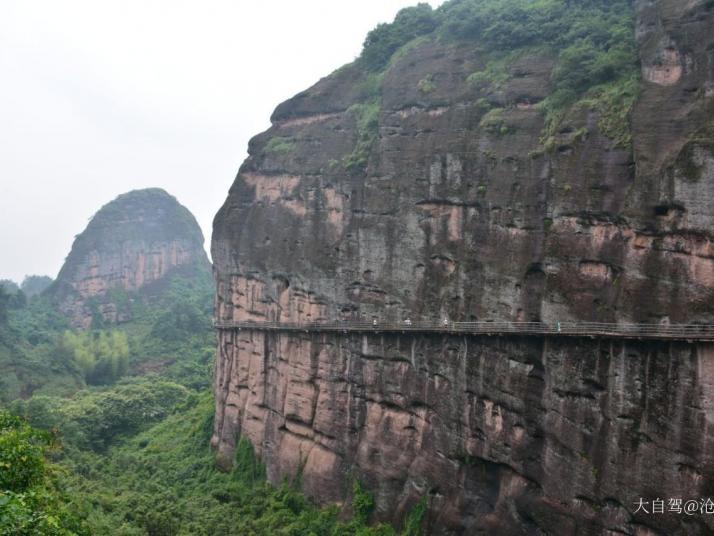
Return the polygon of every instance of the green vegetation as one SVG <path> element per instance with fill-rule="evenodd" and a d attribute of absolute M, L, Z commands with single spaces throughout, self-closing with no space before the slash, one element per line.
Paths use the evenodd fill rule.
<path fill-rule="evenodd" d="M 631 39 L 632 5 L 628 0 L 453 0 L 441 6 L 435 13 L 440 18 L 439 33 L 445 37 L 456 40 L 477 39 L 492 49 L 501 50 L 546 44 L 562 47 L 584 41 L 590 41 L 605 48 L 628 46 Z"/>
<path fill-rule="evenodd" d="M 295 146 L 295 142 L 292 138 L 281 136 L 276 136 L 269 140 L 265 147 L 265 151 L 269 153 L 280 154 L 289 153 L 294 150 Z"/>
<path fill-rule="evenodd" d="M 52 278 L 47 276 L 29 275 L 24 278 L 21 285 L 21 289 L 27 297 L 30 297 L 38 295 L 48 288 L 53 282 Z"/>
<path fill-rule="evenodd" d="M 66 319 L 54 309 L 48 299 L 37 295 L 21 308 L 2 307 L 2 296 L 0 296 L 0 317 L 5 310 L 5 321 L 0 323 L 0 403 L 28 396 L 37 389 L 54 394 L 73 392 L 82 386 L 83 381 L 74 366 L 55 358 L 55 352 L 59 338 L 68 325 Z"/>
<path fill-rule="evenodd" d="M 264 467 L 255 456 L 250 442 L 239 440 L 233 471 L 226 474 L 215 469 L 213 454 L 208 444 L 212 428 L 213 402 L 209 394 L 189 393 L 177 387 L 148 379 L 128 386 L 120 385 L 97 393 L 93 391 L 80 394 L 68 402 L 70 408 L 60 408 L 56 400 L 52 409 L 26 404 L 22 407 L 37 424 L 59 426 L 66 446 L 59 462 L 65 469 L 62 485 L 71 501 L 67 511 L 77 511 L 93 535 L 274 535 L 315 535 L 393 536 L 397 534 L 392 527 L 384 525 L 370 526 L 369 522 L 374 505 L 373 497 L 355 480 L 353 493 L 353 520 L 340 522 L 338 508 L 317 509 L 288 482 L 274 488 L 266 480 Z M 418 535 L 424 509 L 423 500 L 408 517 L 403 534 Z M 37 479 L 39 449 L 16 478 Z M 99 443 L 86 444 L 87 433 L 95 435 Z M 0 463 L 5 460 L 3 444 L 0 440 Z M 46 415 L 62 415 L 58 424 Z M 130 391 L 125 388 L 138 385 L 140 389 Z M 150 427 L 147 422 L 152 419 L 159 422 Z"/>
<path fill-rule="evenodd" d="M 27 303 L 27 297 L 17 284 L 9 280 L 0 280 L 0 305 L 4 310 L 11 309 L 16 309 L 24 307 Z"/>
<path fill-rule="evenodd" d="M 11 295 L 15 294 L 20 291 L 20 287 L 14 281 L 7 279 L 2 279 L 0 282 L 0 287 L 7 293 Z"/>
<path fill-rule="evenodd" d="M 362 80 L 357 86 L 357 90 L 362 99 L 366 103 L 373 103 L 373 104 L 381 98 L 381 92 L 382 84 L 385 72 L 370 72 L 365 74 L 364 78 Z"/>
<path fill-rule="evenodd" d="M 480 122 L 480 127 L 487 132 L 498 135 L 505 135 L 509 133 L 509 129 L 505 122 L 504 115 L 504 108 L 493 108 L 483 116 Z"/>
<path fill-rule="evenodd" d="M 508 67 L 516 59 L 528 54 L 546 55 L 557 58 L 551 77 L 552 89 L 548 97 L 537 106 L 545 115 L 544 145 L 555 134 L 570 111 L 586 107 L 599 112 L 601 131 L 620 146 L 627 147 L 631 144 L 628 116 L 638 91 L 639 79 L 634 38 L 634 13 L 631 0 L 450 0 L 434 11 L 426 3 L 399 11 L 393 23 L 380 25 L 367 36 L 359 62 L 368 71 L 381 71 L 397 56 L 417 42 L 430 38 L 445 41 L 473 41 L 484 53 L 488 60 L 485 68 L 470 75 L 468 81 L 486 92 L 500 91 L 512 76 Z M 421 81 L 419 90 L 426 93 L 429 86 L 426 81 Z"/>
<path fill-rule="evenodd" d="M 14 413 L 24 416 L 32 425 L 43 428 L 59 430 L 63 439 L 72 445 L 85 449 L 103 450 L 117 437 L 134 434 L 148 425 L 164 418 L 175 408 L 178 403 L 190 399 L 193 394 L 183 386 L 155 377 L 149 376 L 141 378 L 129 379 L 109 389 L 85 390 L 77 392 L 71 399 L 38 395 L 26 401 L 19 400 L 12 403 L 11 408 Z"/>
<path fill-rule="evenodd" d="M 299 478 L 276 487 L 266 482 L 265 469 L 246 440 L 239 440 L 231 473 L 218 472 L 208 443 L 212 429 L 213 404 L 209 392 L 215 344 L 211 323 L 213 283 L 199 268 L 156 284 L 141 294 L 112 289 L 110 296 L 120 316 L 132 319 L 119 325 L 104 325 L 97 302 L 91 331 L 73 331 L 45 293 L 50 278 L 26 279 L 21 288 L 11 282 L 0 282 L 0 403 L 22 419 L 0 410 L 0 535 L 212 535 L 395 535 L 392 526 L 371 526 L 375 501 L 371 494 L 356 477 L 351 488 L 353 519 L 343 520 L 337 508 L 318 509 L 296 490 Z M 355 148 L 340 161 L 330 161 L 328 168 L 363 172 L 378 138 L 382 99 L 381 90 L 386 70 L 411 49 L 430 40 L 448 44 L 470 42 L 482 52 L 485 67 L 469 76 L 467 82 L 481 93 L 473 108 L 483 130 L 495 135 L 508 135 L 508 106 L 502 95 L 515 74 L 514 61 L 527 57 L 545 56 L 554 59 L 549 97 L 536 105 L 546 118 L 541 147 L 530 155 L 536 157 L 559 145 L 558 135 L 575 115 L 590 110 L 598 111 L 600 131 L 624 148 L 632 143 L 627 118 L 638 93 L 639 81 L 634 44 L 633 13 L 631 0 L 450 0 L 434 11 L 426 3 L 402 10 L 391 24 L 382 24 L 369 33 L 356 67 L 363 76 L 355 82 L 356 103 L 348 109 L 357 129 Z M 74 256 L 93 249 L 129 207 L 150 218 L 159 202 L 171 228 L 185 228 L 187 234 L 201 240 L 193 216 L 160 189 L 128 193 L 102 208 L 74 247 Z M 427 504 L 424 497 L 405 519 L 402 535 L 419 535 Z M 279 135 L 266 142 L 265 151 L 277 155 L 293 152 L 296 141 Z M 434 75 L 427 75 L 416 84 L 421 95 L 437 92 Z M 145 232 L 145 223 L 123 227 L 119 240 Z M 571 137 L 583 141 L 589 133 L 581 127 Z M 552 219 L 543 219 L 543 231 L 551 230 Z M 479 184 L 476 191 L 485 196 L 487 184 Z M 486 160 L 495 161 L 495 153 L 484 151 Z M 156 226 L 157 238 L 165 226 Z"/>
<path fill-rule="evenodd" d="M 460 2 L 451 10 L 444 6 L 448 34 L 464 38 L 473 34 L 491 50 L 515 50 L 517 55 L 529 50 L 539 49 L 553 53 L 558 59 L 551 78 L 552 92 L 539 106 L 546 116 L 545 140 L 553 135 L 570 109 L 587 105 L 601 113 L 600 126 L 604 134 L 610 137 L 620 145 L 627 146 L 630 142 L 628 115 L 636 96 L 639 81 L 635 48 L 633 10 L 628 0 L 604 1 L 514 0 L 494 2 Z M 489 83 L 498 87 L 507 81 L 508 75 L 502 59 L 490 63 L 485 71 L 472 75 L 471 82 Z"/>
<path fill-rule="evenodd" d="M 374 502 L 369 492 L 359 486 L 353 500 L 354 519 L 343 520 L 337 507 L 318 509 L 296 489 L 300 479 L 274 487 L 266 481 L 265 470 L 247 440 L 238 441 L 233 471 L 227 474 L 217 470 L 209 444 L 214 407 L 209 389 L 215 344 L 210 324 L 212 297 L 210 281 L 199 278 L 176 277 L 153 298 L 116 291 L 112 301 L 125 305 L 133 320 L 110 328 L 73 332 L 45 296 L 34 296 L 24 308 L 7 309 L 7 321 L 0 329 L 0 367 L 13 373 L 2 375 L 4 404 L 15 416 L 0 412 L 0 535 L 79 535 L 160 536 L 183 535 L 326 535 L 393 536 L 397 532 L 389 525 L 370 525 Z M 366 128 L 378 105 L 356 111 Z"/>
<path fill-rule="evenodd" d="M 522 49 L 515 52 L 508 52 L 504 54 L 500 54 L 496 51 L 490 53 L 497 56 L 489 60 L 486 66 L 483 70 L 472 73 L 467 79 L 470 84 L 485 92 L 490 92 L 502 90 L 511 77 L 511 74 L 508 69 L 509 64 L 523 54 Z"/>
<path fill-rule="evenodd" d="M 173 196 L 158 188 L 149 188 L 125 193 L 103 206 L 91 219 L 85 231 L 76 237 L 63 269 L 73 271 L 76 260 L 84 257 L 92 251 L 110 243 L 118 245 L 124 240 L 139 239 L 159 242 L 181 236 L 197 244 L 203 244 L 203 238 L 200 228 L 193 215 L 187 208 L 179 204 Z M 127 221 L 127 214 L 132 215 L 131 219 Z M 63 279 L 60 273 L 58 280 Z"/>
<path fill-rule="evenodd" d="M 362 53 L 359 60 L 368 70 L 375 71 L 382 70 L 387 64 L 394 53 L 403 46 L 415 38 L 430 33 L 435 30 L 438 24 L 438 20 L 431 8 L 428 4 L 421 3 L 416 6 L 404 9 L 399 12 L 391 24 L 381 24 L 367 34 Z"/>
<path fill-rule="evenodd" d="M 425 43 L 429 42 L 432 38 L 428 35 L 421 35 L 421 36 L 414 38 L 398 48 L 391 56 L 387 65 L 385 69 L 399 61 L 399 59 L 406 55 L 409 51 Z M 384 74 L 383 70 L 380 74 Z"/>
<path fill-rule="evenodd" d="M 86 382 L 90 384 L 105 384 L 112 383 L 126 373 L 128 367 L 129 353 L 129 347 L 126 333 L 116 330 L 106 331 L 80 332 L 65 331 L 59 341 L 57 352 L 59 358 L 71 361 L 81 372 Z"/>
<path fill-rule="evenodd" d="M 354 519 L 359 523 L 366 523 L 372 515 L 375 506 L 374 499 L 371 493 L 365 489 L 357 479 L 353 479 L 353 503 Z"/>
<path fill-rule="evenodd" d="M 8 321 L 8 307 L 10 298 L 10 294 L 6 291 L 4 286 L 0 285 L 0 325 L 6 325 Z"/>
<path fill-rule="evenodd" d="M 411 49 L 428 42 L 438 42 L 444 47 L 465 42 L 471 44 L 484 59 L 484 67 L 468 76 L 466 81 L 483 95 L 474 105 L 475 111 L 484 117 L 480 125 L 488 133 L 502 136 L 512 132 L 502 119 L 505 109 L 520 103 L 506 101 L 508 84 L 519 75 L 514 67 L 517 61 L 542 58 L 546 65 L 553 61 L 548 96 L 541 101 L 528 102 L 543 114 L 545 122 L 540 141 L 541 147 L 529 154 L 536 158 L 559 146 L 558 133 L 573 131 L 572 121 L 581 119 L 583 109 L 598 112 L 600 131 L 624 149 L 631 146 L 630 113 L 638 93 L 640 80 L 634 36 L 634 11 L 631 0 L 450 0 L 435 10 L 425 3 L 400 10 L 392 23 L 379 25 L 367 35 L 361 54 L 353 66 L 362 77 L 355 82 L 355 104 L 348 110 L 356 120 L 357 138 L 354 148 L 342 158 L 342 168 L 354 173 L 364 171 L 378 136 L 382 81 L 387 71 Z M 264 148 L 267 154 L 287 154 L 295 149 L 295 140 L 279 136 L 270 139 Z M 420 95 L 429 95 L 437 90 L 434 75 L 428 75 L 416 82 Z M 586 133 L 575 140 L 585 140 Z M 346 66 L 335 73 L 345 72 Z"/>
<path fill-rule="evenodd" d="M 616 142 L 617 146 L 626 147 L 631 146 L 632 138 L 628 120 L 632 109 L 639 92 L 639 74 L 634 74 L 627 78 L 622 78 L 610 83 L 597 86 L 587 93 L 585 97 L 576 106 L 588 108 L 599 112 L 598 127 L 603 134 Z M 580 131 L 581 138 L 585 135 Z"/>
<path fill-rule="evenodd" d="M 364 104 L 357 104 L 353 105 L 348 109 L 348 113 L 352 114 L 355 119 L 358 137 L 356 146 L 352 153 L 344 158 L 343 163 L 346 169 L 354 171 L 364 169 L 367 163 L 371 149 L 378 136 L 379 116 L 381 105 L 381 100 L 374 100 Z"/>
<path fill-rule="evenodd" d="M 435 86 L 432 75 L 424 78 L 419 81 L 417 86 L 419 91 L 424 94 L 428 94 L 434 91 L 436 86 Z"/>
<path fill-rule="evenodd" d="M 73 507 L 68 504 L 68 497 L 60 489 L 57 468 L 48 462 L 46 457 L 50 451 L 58 449 L 52 434 L 31 428 L 25 421 L 0 409 L 0 536 L 65 536 L 89 534 Z"/>
<path fill-rule="evenodd" d="M 11 298 L 0 289 L 0 402 L 37 395 L 68 396 L 88 385 L 109 385 L 123 376 L 159 372 L 166 378 L 191 388 L 204 388 L 210 386 L 210 368 L 215 348 L 215 341 L 211 323 L 213 292 L 210 275 L 206 272 L 173 275 L 161 283 L 162 287 L 151 289 L 152 294 L 131 293 L 116 289 L 109 292 L 120 313 L 129 315 L 130 321 L 109 328 L 99 321 L 94 322 L 96 329 L 84 332 L 71 331 L 66 318 L 57 311 L 50 298 L 44 295 L 32 297 L 24 307 L 11 307 Z"/>
<path fill-rule="evenodd" d="M 422 533 L 421 527 L 426 511 L 427 506 L 426 497 L 422 497 L 416 505 L 412 509 L 407 516 L 405 520 L 403 529 L 402 536 L 420 536 Z"/>

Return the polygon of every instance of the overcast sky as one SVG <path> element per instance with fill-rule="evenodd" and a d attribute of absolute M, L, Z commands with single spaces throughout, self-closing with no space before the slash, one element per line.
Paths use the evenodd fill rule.
<path fill-rule="evenodd" d="M 275 106 L 357 56 L 366 33 L 378 23 L 391 21 L 400 8 L 415 4 L 417 0 L 265 0 L 257 1 L 101 0 L 1 0 L 0 9 L 0 277 L 19 281 L 27 274 L 56 275 L 74 239 L 101 205 L 128 190 L 156 186 L 166 189 L 195 214 L 209 243 L 212 218 L 222 203 L 245 155 L 249 138 L 269 127 L 269 117 Z"/>

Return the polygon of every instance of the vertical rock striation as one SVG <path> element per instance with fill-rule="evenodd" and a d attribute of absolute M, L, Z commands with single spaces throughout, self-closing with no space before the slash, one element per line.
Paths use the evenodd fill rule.
<path fill-rule="evenodd" d="M 395 335 L 295 335 L 242 331 L 221 335 L 216 376 L 217 416 L 214 439 L 220 462 L 230 465 L 237 434 L 250 440 L 267 466 L 270 480 L 277 482 L 300 475 L 302 488 L 320 503 L 341 503 L 348 494 L 350 477 L 359 477 L 375 495 L 378 518 L 398 523 L 423 495 L 429 500 L 428 534 L 584 534 L 705 534 L 714 529 L 711 517 L 633 513 L 638 498 L 698 498 L 710 495 L 714 478 L 714 410 L 712 403 L 714 372 L 714 345 L 672 344 L 612 341 Z"/>
<path fill-rule="evenodd" d="M 88 328 L 94 319 L 111 323 L 128 320 L 128 310 L 122 308 L 117 299 L 117 292 L 142 293 L 147 295 L 160 290 L 172 273 L 207 273 L 210 267 L 203 245 L 204 239 L 194 216 L 172 196 L 158 188 L 133 191 L 121 195 L 98 211 L 83 232 L 76 237 L 71 250 L 54 284 L 49 290 L 63 312 L 67 314 L 76 327 Z"/>
<path fill-rule="evenodd" d="M 369 90 L 373 79 L 356 63 L 343 68 L 275 109 L 272 128 L 251 140 L 248 157 L 214 222 L 212 249 L 217 287 L 216 314 L 219 320 L 317 320 L 325 318 L 451 318 L 455 320 L 592 320 L 612 322 L 714 322 L 714 268 L 714 146 L 712 142 L 714 7 L 707 1 L 639 0 L 634 3 L 642 81 L 631 119 L 632 148 L 608 137 L 598 108 L 574 108 L 543 147 L 544 118 L 537 105 L 548 96 L 556 57 L 539 48 L 507 63 L 508 84 L 497 92 L 469 83 L 470 74 L 488 69 L 483 50 L 471 43 L 419 38 L 394 57 L 381 77 L 378 101 Z M 704 344 L 506 338 L 271 334 L 222 331 L 219 336 L 214 444 L 221 464 L 230 465 L 237 436 L 249 437 L 265 461 L 272 481 L 301 472 L 304 491 L 323 503 L 346 500 L 350 474 L 365 481 L 376 495 L 379 518 L 398 522 L 420 496 L 427 495 L 432 533 L 535 534 L 703 534 L 714 529 L 710 517 L 668 514 L 653 518 L 634 512 L 638 498 L 707 497 L 713 490 L 712 444 L 714 347 Z"/>

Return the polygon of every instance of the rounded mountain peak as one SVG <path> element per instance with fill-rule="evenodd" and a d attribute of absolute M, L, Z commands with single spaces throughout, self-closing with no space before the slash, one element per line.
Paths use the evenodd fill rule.
<path fill-rule="evenodd" d="M 169 240 L 177 238 L 194 243 L 199 247 L 203 247 L 204 237 L 194 215 L 174 197 L 161 188 L 148 188 L 124 193 L 105 205 L 93 216 L 84 232 L 77 236 L 68 259 L 96 247 L 121 247 L 122 243 L 128 240 Z"/>
<path fill-rule="evenodd" d="M 87 328 L 95 319 L 112 322 L 127 320 L 130 315 L 120 310 L 111 298 L 117 290 L 133 292 L 155 284 L 172 273 L 199 274 L 204 278 L 208 272 L 209 262 L 203 247 L 204 239 L 200 227 L 191 212 L 162 188 L 148 188 L 125 193 L 106 204 L 92 217 L 85 230 L 77 236 L 53 287 L 50 291 L 59 301 L 60 309 L 71 317 L 73 324 Z"/>

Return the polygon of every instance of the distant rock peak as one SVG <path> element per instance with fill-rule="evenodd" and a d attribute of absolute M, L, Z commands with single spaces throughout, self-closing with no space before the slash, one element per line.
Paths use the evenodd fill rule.
<path fill-rule="evenodd" d="M 111 324 L 128 320 L 130 313 L 118 304 L 112 291 L 139 292 L 159 282 L 174 272 L 207 271 L 209 264 L 203 245 L 203 236 L 194 216 L 171 195 L 158 187 L 132 191 L 121 195 L 101 208 L 93 217 L 83 232 L 76 237 L 71 250 L 55 282 L 49 291 L 57 301 L 60 309 L 69 316 L 74 327 L 89 328 L 95 318 Z"/>

